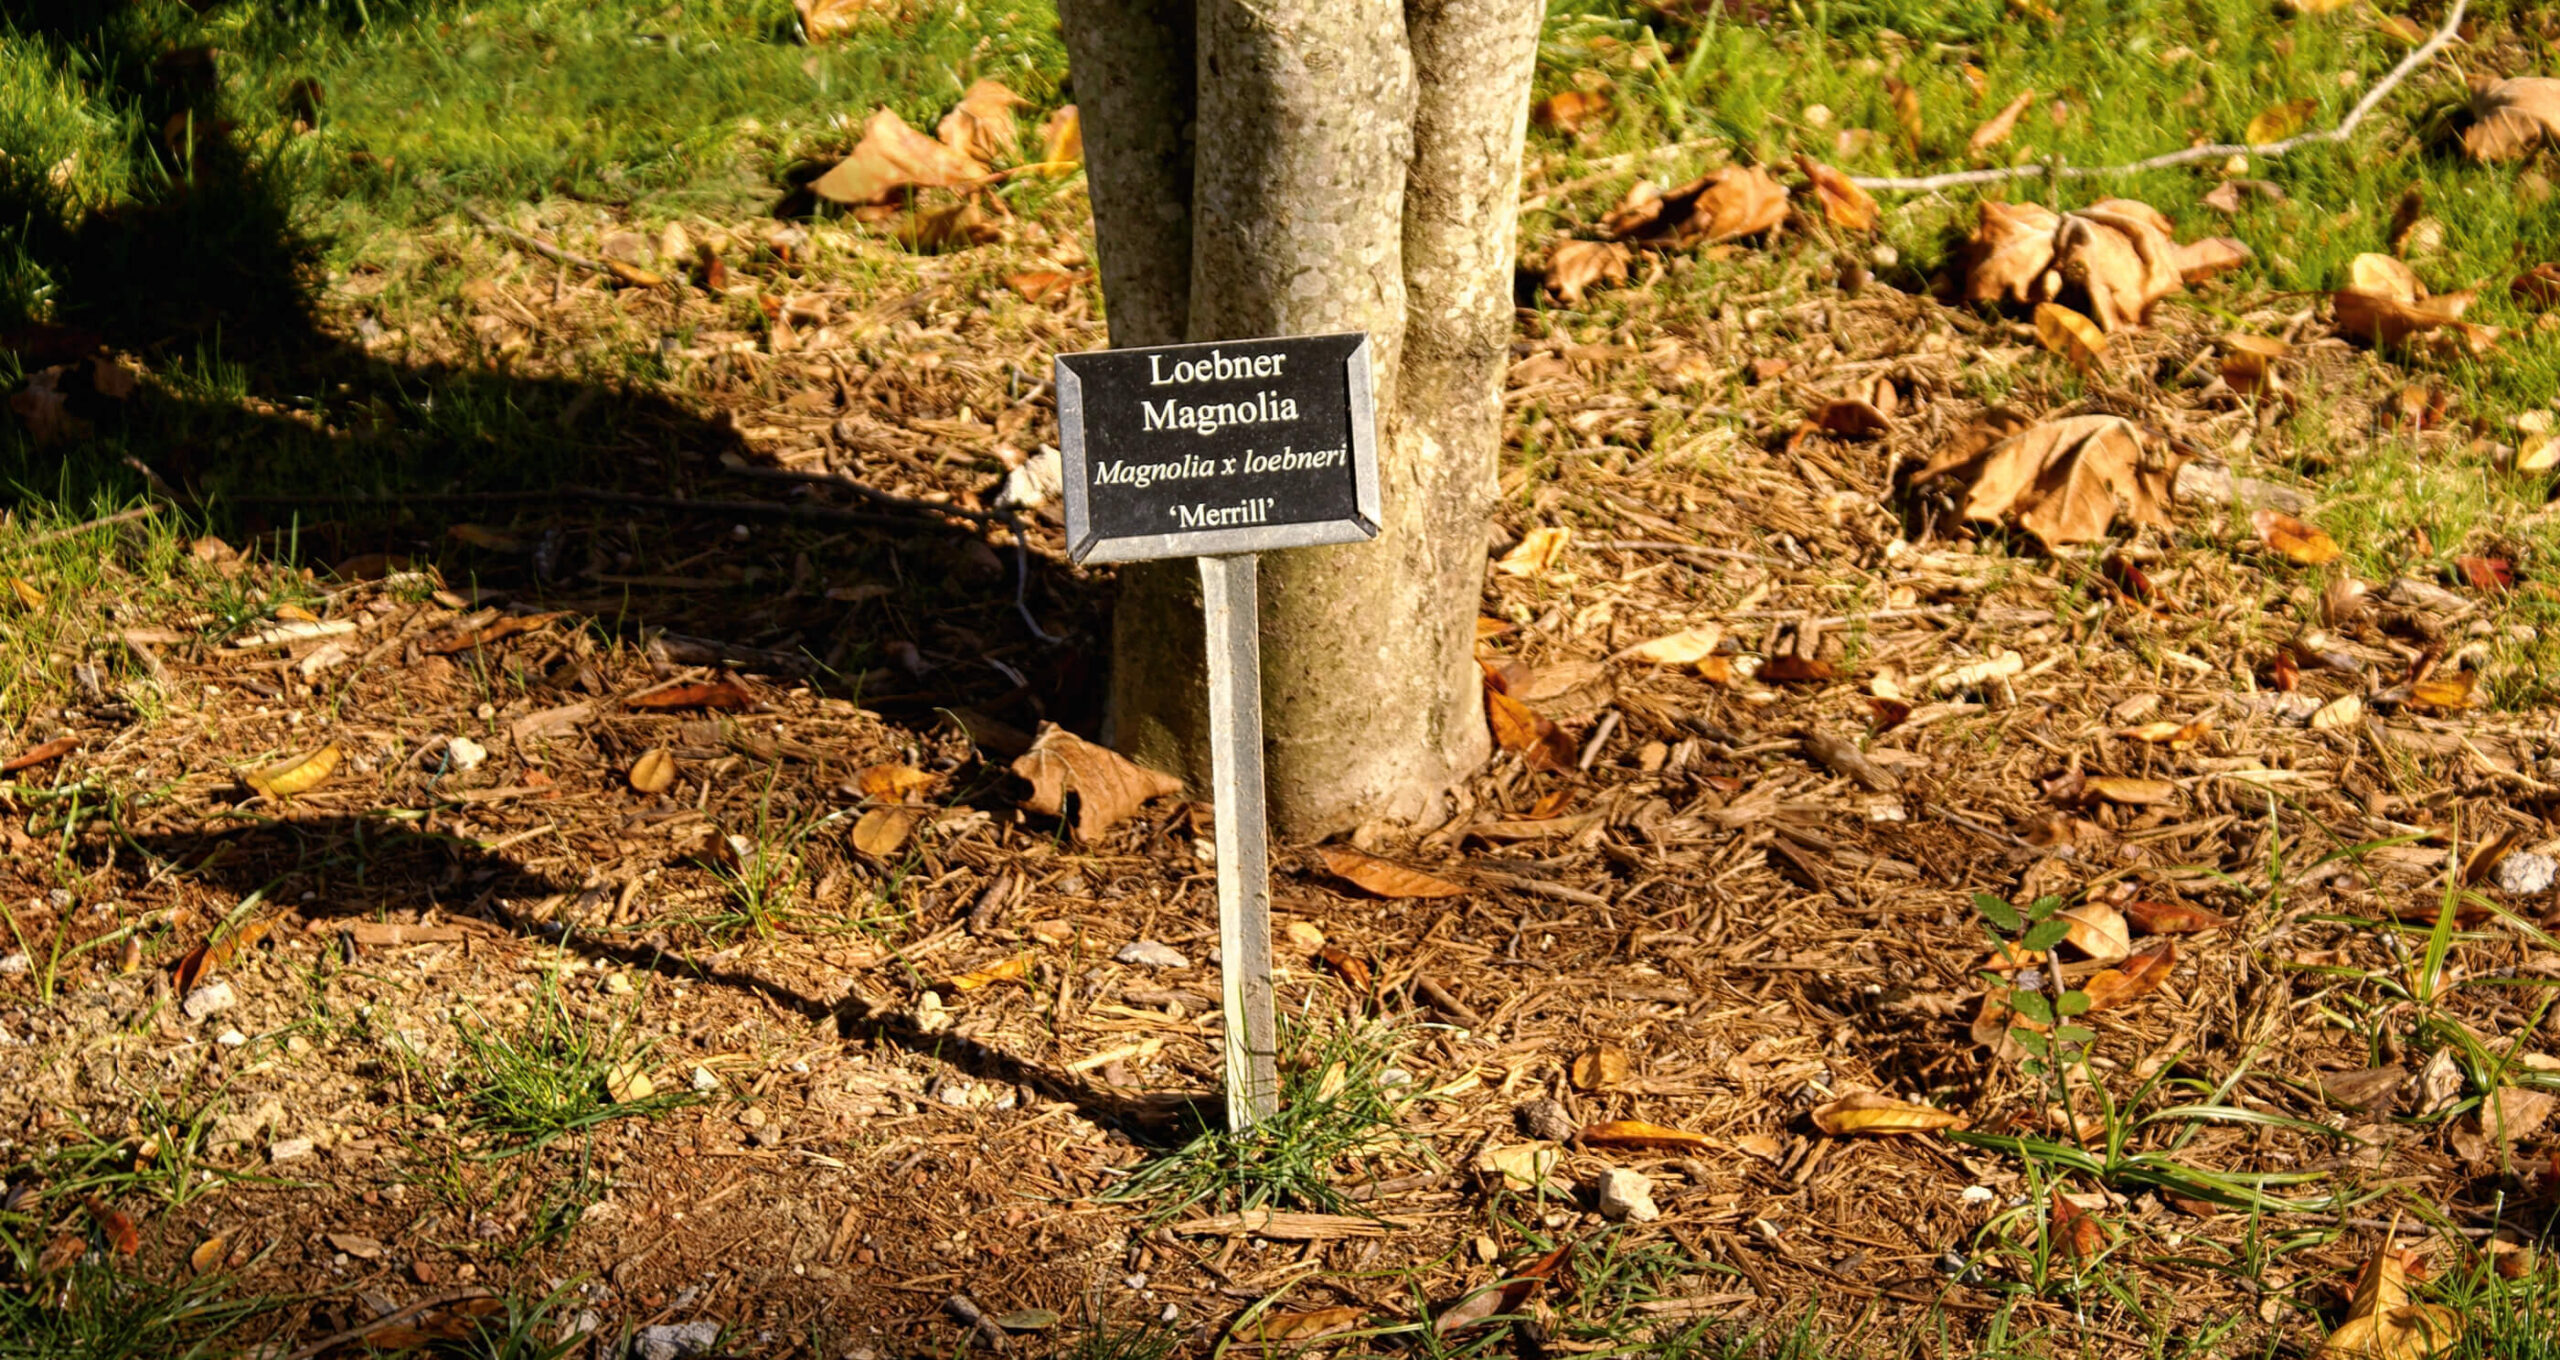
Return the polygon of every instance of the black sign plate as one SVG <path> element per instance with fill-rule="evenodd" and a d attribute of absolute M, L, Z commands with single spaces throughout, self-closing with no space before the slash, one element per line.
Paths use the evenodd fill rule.
<path fill-rule="evenodd" d="M 1376 536 L 1380 514 L 1368 337 L 1363 332 L 1059 355 L 1055 371 L 1069 552 L 1074 561 L 1118 561 L 1231 554 L 1363 541 Z"/>

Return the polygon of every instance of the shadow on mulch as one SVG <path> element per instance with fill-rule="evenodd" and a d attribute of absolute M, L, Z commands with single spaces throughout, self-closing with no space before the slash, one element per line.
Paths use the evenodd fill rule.
<path fill-rule="evenodd" d="M 1022 634 L 1007 597 L 1020 589 L 1033 613 L 1065 631 L 1091 631 L 1107 610 L 1107 581 L 1083 581 L 1036 554 L 991 554 L 976 528 L 939 515 L 844 499 L 820 487 L 738 475 L 756 457 L 728 420 L 653 392 L 640 355 L 630 384 L 545 377 L 454 361 L 393 363 L 324 328 L 313 291 L 321 252 L 294 227 L 293 187 L 238 141 L 212 51 L 168 48 L 143 6 L 45 2 L 10 7 L 14 31 L 57 54 L 59 74 L 99 107 L 136 109 L 143 146 L 167 174 L 136 201 L 66 212 L 44 165 L 0 163 L 0 220 L 18 231 L 19 279 L 0 278 L 0 344 L 29 376 L 47 370 L 73 428 L 48 439 L 0 432 L 0 506 L 30 496 L 73 506 L 152 494 L 184 506 L 216 532 L 290 560 L 326 566 L 376 554 L 439 566 L 448 581 L 491 598 L 579 610 L 630 642 L 661 630 L 731 650 L 723 659 L 830 679 L 874 667 L 892 638 L 934 648 L 938 632 L 973 627 L 977 651 Z M 123 397 L 92 359 L 105 351 L 139 356 L 163 381 Z M 1097 716 L 1078 661 L 1055 691 L 1060 721 L 1088 724 Z M 827 599 L 829 582 L 895 583 L 895 598 Z M 969 704 L 984 693 L 935 693 L 933 704 Z M 669 581 L 685 563 L 702 581 Z"/>
<path fill-rule="evenodd" d="M 324 939 L 341 935 L 339 923 L 375 919 L 416 919 L 423 913 L 484 923 L 516 936 L 556 944 L 594 962 L 647 972 L 691 987 L 725 987 L 818 1023 L 832 1023 L 842 1037 L 890 1044 L 990 1082 L 1029 1088 L 1047 1099 L 1069 1102 L 1089 1120 L 1153 1142 L 1194 1132 L 1218 1112 L 1187 1096 L 1167 1092 L 1135 1096 L 1032 1063 L 970 1037 L 925 1032 L 906 1013 L 873 1006 L 858 996 L 824 998 L 659 942 L 615 943 L 528 916 L 524 906 L 581 890 L 465 840 L 378 818 L 334 816 L 304 820 L 239 823 L 220 829 L 135 836 L 131 847 L 184 870 L 198 884 L 238 898 L 261 892 L 270 905 L 295 909 L 309 932 Z M 339 946 L 350 953 L 363 948 L 349 936 Z"/>

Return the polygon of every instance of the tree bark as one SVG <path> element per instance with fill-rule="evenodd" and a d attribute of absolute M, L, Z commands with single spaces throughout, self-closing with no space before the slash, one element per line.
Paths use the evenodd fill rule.
<path fill-rule="evenodd" d="M 1508 347 L 1517 178 L 1541 5 L 1531 0 L 1196 0 L 1192 73 L 1181 103 L 1197 111 L 1185 232 L 1188 310 L 1182 337 L 1193 341 L 1361 330 L 1372 337 L 1384 507 L 1379 537 L 1369 544 L 1268 554 L 1262 564 L 1265 710 L 1270 810 L 1281 835 L 1317 836 L 1365 821 L 1431 821 L 1447 789 L 1482 760 L 1489 746 L 1472 652 L 1501 419 L 1499 384 Z M 1108 13 L 1098 0 L 1068 0 L 1062 8 L 1086 130 L 1102 268 L 1114 344 L 1162 343 L 1171 240 L 1127 220 L 1167 201 L 1159 154 L 1129 155 L 1134 136 L 1101 125 L 1165 103 L 1127 93 L 1133 43 L 1172 25 Z M 1112 739 L 1133 757 L 1206 787 L 1197 576 L 1186 562 L 1125 571 L 1115 630 Z"/>

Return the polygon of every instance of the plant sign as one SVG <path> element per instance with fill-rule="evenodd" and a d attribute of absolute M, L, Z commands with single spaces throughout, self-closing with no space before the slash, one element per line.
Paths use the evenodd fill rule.
<path fill-rule="evenodd" d="M 1277 1110 L 1276 1040 L 1272 989 L 1260 690 L 1257 554 L 1269 550 L 1362 542 L 1376 536 L 1380 517 L 1369 340 L 1363 332 L 1059 355 L 1054 363 L 1069 551 L 1076 562 L 1197 557 L 1203 585 L 1226 1045 L 1225 1082 L 1230 1127 L 1241 1128 Z"/>

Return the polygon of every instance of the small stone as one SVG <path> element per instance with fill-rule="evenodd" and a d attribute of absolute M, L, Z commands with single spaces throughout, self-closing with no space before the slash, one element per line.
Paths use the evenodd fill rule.
<path fill-rule="evenodd" d="M 1326 942 L 1324 931 L 1312 923 L 1304 921 L 1292 921 L 1284 928 L 1284 936 L 1291 947 L 1297 951 L 1311 954 L 1323 948 Z"/>
<path fill-rule="evenodd" d="M 1188 969 L 1191 962 L 1178 951 L 1163 943 L 1151 940 L 1139 940 L 1124 946 L 1114 957 L 1120 963 L 1159 969 Z"/>
<path fill-rule="evenodd" d="M 0 957 L 0 976 L 15 976 L 27 973 L 31 967 L 30 955 L 22 951 L 16 951 Z"/>
<path fill-rule="evenodd" d="M 608 994 L 620 996 L 632 994 L 635 990 L 634 985 L 627 974 L 617 972 L 606 975 L 603 981 L 603 990 Z"/>
<path fill-rule="evenodd" d="M 746 1127 L 752 1129 L 764 1127 L 768 1120 L 768 1116 L 761 1106 L 750 1105 L 739 1117 L 739 1122 Z"/>
<path fill-rule="evenodd" d="M 452 767 L 458 771 L 469 771 L 475 769 L 487 760 L 488 752 L 484 746 L 467 737 L 455 736 L 448 742 L 447 755 Z"/>
<path fill-rule="evenodd" d="M 915 1023 L 920 1032 L 929 1035 L 945 1032 L 953 1026 L 956 1018 L 944 1005 L 937 992 L 928 990 L 919 995 L 915 1008 Z"/>
<path fill-rule="evenodd" d="M 1660 1211 L 1651 1197 L 1652 1184 L 1648 1178 L 1632 1170 L 1614 1169 L 1603 1174 L 1598 1182 L 1597 1207 L 1603 1218 L 1612 1222 L 1648 1222 L 1660 1218 Z"/>
<path fill-rule="evenodd" d="M 268 1152 L 271 1163 L 282 1163 L 311 1155 L 315 1149 L 315 1142 L 309 1138 L 294 1138 L 274 1141 L 269 1145 Z"/>
<path fill-rule="evenodd" d="M 1057 449 L 1044 446 L 1039 452 L 1008 473 L 998 494 L 998 507 L 1029 510 L 1038 508 L 1062 493 L 1063 479 L 1062 455 Z"/>
<path fill-rule="evenodd" d="M 631 1354 L 635 1360 L 686 1360 L 690 1357 L 710 1354 L 718 1342 L 722 1329 L 721 1324 L 706 1319 L 692 1322 L 643 1327 L 633 1336 Z"/>
<path fill-rule="evenodd" d="M 243 1033 L 235 1029 L 227 1029 L 215 1038 L 218 1045 L 229 1048 L 239 1048 L 246 1044 L 247 1038 Z"/>
<path fill-rule="evenodd" d="M 720 1089 L 721 1083 L 718 1077 L 702 1066 L 697 1066 L 692 1069 L 690 1077 L 690 1085 L 695 1092 L 701 1094 L 710 1094 Z"/>
<path fill-rule="evenodd" d="M 2531 852 L 2520 852 L 2507 856 L 2498 863 L 2493 874 L 2497 887 L 2507 893 L 2517 895 L 2533 895 L 2548 891 L 2560 874 L 2560 863 L 2549 856 Z"/>
<path fill-rule="evenodd" d="M 1544 1098 L 1523 1103 L 1514 1109 L 1515 1124 L 1523 1135 L 1531 1138 L 1561 1143 L 1571 1139 L 1579 1132 L 1579 1127 L 1561 1103 L 1551 1098 Z"/>
<path fill-rule="evenodd" d="M 182 1002 L 182 1011 L 191 1020 L 200 1022 L 212 1016 L 232 1009 L 239 1002 L 235 992 L 227 982 L 215 982 L 198 988 L 187 995 Z"/>

